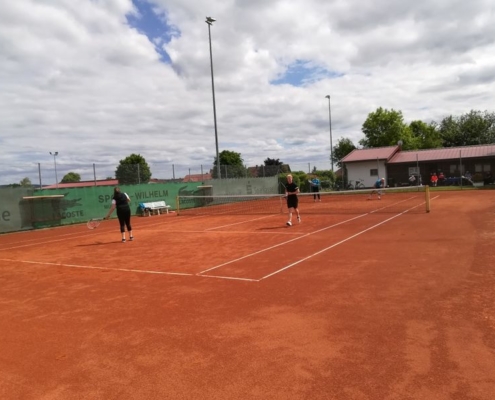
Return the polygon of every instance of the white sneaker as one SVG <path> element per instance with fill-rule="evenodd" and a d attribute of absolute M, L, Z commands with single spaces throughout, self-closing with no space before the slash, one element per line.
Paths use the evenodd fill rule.
<path fill-rule="evenodd" d="M 299 224 L 300 222 L 301 224 L 301 219 L 299 215 L 297 218 Z"/>
<path fill-rule="evenodd" d="M 288 226 L 292 226 L 292 225 L 291 221 L 287 221 L 286 225 Z"/>

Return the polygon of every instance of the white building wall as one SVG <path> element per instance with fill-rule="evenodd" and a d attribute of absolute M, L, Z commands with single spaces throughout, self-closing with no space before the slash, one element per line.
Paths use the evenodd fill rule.
<path fill-rule="evenodd" d="M 356 180 L 363 180 L 363 184 L 367 187 L 372 187 L 378 178 L 385 178 L 385 182 L 387 182 L 386 169 L 384 160 L 378 160 L 374 161 L 369 161 L 357 162 L 346 164 L 348 175 L 348 181 L 353 181 L 352 183 L 354 184 Z M 373 169 L 378 169 L 378 175 L 371 176 L 369 172 Z"/>

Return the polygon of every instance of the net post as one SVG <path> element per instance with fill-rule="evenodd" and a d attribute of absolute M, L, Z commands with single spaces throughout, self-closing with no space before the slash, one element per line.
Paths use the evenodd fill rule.
<path fill-rule="evenodd" d="M 179 197 L 177 194 L 176 199 L 176 213 L 178 217 L 180 213 L 180 206 Z"/>
<path fill-rule="evenodd" d="M 430 211 L 430 194 L 429 185 L 426 185 L 425 188 L 425 194 L 426 212 L 429 213 Z"/>

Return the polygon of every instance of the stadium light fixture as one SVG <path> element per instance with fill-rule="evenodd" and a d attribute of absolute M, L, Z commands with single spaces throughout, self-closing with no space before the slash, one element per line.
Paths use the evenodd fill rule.
<path fill-rule="evenodd" d="M 216 149 L 217 171 L 217 178 L 221 180 L 221 171 L 219 155 L 218 136 L 217 124 L 215 95 L 214 82 L 213 60 L 212 55 L 211 30 L 211 26 L 216 20 L 211 17 L 206 17 L 206 21 L 204 21 L 208 24 L 209 42 L 210 57 L 211 77 L 212 87 L 213 109 L 214 120 L 215 142 Z"/>

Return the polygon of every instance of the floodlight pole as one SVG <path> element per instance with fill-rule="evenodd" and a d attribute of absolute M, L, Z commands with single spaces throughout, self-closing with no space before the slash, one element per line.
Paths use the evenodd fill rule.
<path fill-rule="evenodd" d="M 58 190 L 58 181 L 57 172 L 56 157 L 58 154 L 58 152 L 53 152 L 55 153 L 50 152 L 51 156 L 52 155 L 54 159 L 55 179 L 56 177 L 56 187 Z"/>
<path fill-rule="evenodd" d="M 334 171 L 333 154 L 332 134 L 332 130 L 331 113 L 331 104 L 330 95 L 327 95 L 326 98 L 328 98 L 329 110 L 329 121 L 330 141 L 330 152 L 331 168 L 332 172 Z"/>
<path fill-rule="evenodd" d="M 212 23 L 217 21 L 211 17 L 206 17 L 206 21 L 204 21 L 208 24 L 209 42 L 210 57 L 211 75 L 212 87 L 213 109 L 214 119 L 215 141 L 216 150 L 217 170 L 217 178 L 221 180 L 221 171 L 219 154 L 218 137 L 217 127 L 216 108 L 215 95 L 214 82 L 213 61 L 212 54 L 211 31 L 211 27 Z"/>

